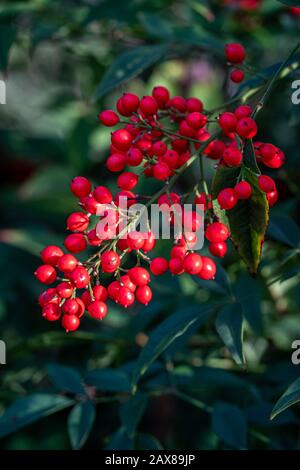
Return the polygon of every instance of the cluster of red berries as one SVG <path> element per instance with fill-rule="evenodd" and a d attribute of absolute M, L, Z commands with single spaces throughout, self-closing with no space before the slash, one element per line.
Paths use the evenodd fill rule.
<path fill-rule="evenodd" d="M 243 46 L 239 43 L 230 43 L 225 46 L 225 54 L 227 62 L 234 67 L 231 71 L 229 77 L 231 81 L 237 84 L 242 82 L 245 78 L 245 74 L 243 70 L 237 66 L 243 67 L 241 66 L 245 60 L 246 56 L 246 52 Z"/>

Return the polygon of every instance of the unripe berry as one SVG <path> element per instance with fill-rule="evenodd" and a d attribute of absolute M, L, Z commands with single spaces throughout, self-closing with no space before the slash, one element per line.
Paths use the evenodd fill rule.
<path fill-rule="evenodd" d="M 65 329 L 67 333 L 71 331 L 72 332 L 78 329 L 78 328 L 80 324 L 80 319 L 75 315 L 63 315 L 61 322 L 63 328 Z"/>
<path fill-rule="evenodd" d="M 232 82 L 236 83 L 240 83 L 244 80 L 245 76 L 244 72 L 242 70 L 236 69 L 230 73 L 230 78 Z"/>
<path fill-rule="evenodd" d="M 138 287 L 135 294 L 137 300 L 144 305 L 148 305 L 152 298 L 152 291 L 150 287 L 148 286 L 144 286 L 142 287 Z"/>
<path fill-rule="evenodd" d="M 276 188 L 274 180 L 270 177 L 266 175 L 260 175 L 258 178 L 258 185 L 261 190 L 266 193 L 269 193 L 276 190 Z"/>
<path fill-rule="evenodd" d="M 48 321 L 56 321 L 60 318 L 61 314 L 61 310 L 59 306 L 55 303 L 50 302 L 43 307 L 42 312 L 42 316 Z"/>
<path fill-rule="evenodd" d="M 76 315 L 77 312 L 79 307 L 75 299 L 67 299 L 64 303 L 62 307 L 62 309 L 65 314 L 72 315 Z"/>
<path fill-rule="evenodd" d="M 239 200 L 240 199 L 247 199 L 251 197 L 252 193 L 252 189 L 251 185 L 247 182 L 245 181 L 241 181 L 235 185 L 234 190 Z"/>
<path fill-rule="evenodd" d="M 229 235 L 229 231 L 227 227 L 222 223 L 218 222 L 214 222 L 208 226 L 205 232 L 205 235 L 208 240 L 213 243 L 226 241 L 228 239 Z"/>
<path fill-rule="evenodd" d="M 120 258 L 118 254 L 116 252 L 112 251 L 107 251 L 101 255 L 101 267 L 103 272 L 112 273 L 116 271 L 120 265 Z"/>
<path fill-rule="evenodd" d="M 148 271 L 144 268 L 140 267 L 136 266 L 138 267 L 131 268 L 128 272 L 130 279 L 136 286 L 143 286 L 147 285 L 150 281 L 150 275 Z"/>
<path fill-rule="evenodd" d="M 147 116 L 151 116 L 157 113 L 158 109 L 158 105 L 155 99 L 151 96 L 145 96 L 141 99 L 140 106 L 140 110 L 143 114 Z"/>
<path fill-rule="evenodd" d="M 165 258 L 161 257 L 157 257 L 152 260 L 150 264 L 150 268 L 151 272 L 155 275 L 161 275 L 165 273 L 168 269 L 169 265 L 168 261 Z"/>
<path fill-rule="evenodd" d="M 163 108 L 169 100 L 169 92 L 167 88 L 163 86 L 155 86 L 152 91 L 152 95 L 160 108 Z"/>
<path fill-rule="evenodd" d="M 135 298 L 135 294 L 128 288 L 124 286 L 121 286 L 117 293 L 116 298 L 116 302 L 120 304 L 122 306 L 126 308 L 130 306 L 134 303 Z"/>
<path fill-rule="evenodd" d="M 192 275 L 195 275 L 199 273 L 202 267 L 202 260 L 201 256 L 196 253 L 190 253 L 184 258 L 183 263 L 183 267 L 185 271 L 186 272 Z"/>
<path fill-rule="evenodd" d="M 56 279 L 57 275 L 56 271 L 54 267 L 50 265 L 45 264 L 38 267 L 34 274 L 39 281 L 44 284 L 52 284 Z"/>
<path fill-rule="evenodd" d="M 231 188 L 226 188 L 222 190 L 221 191 L 218 196 L 218 202 L 221 208 L 221 209 L 228 210 L 234 208 L 238 201 L 237 197 L 234 190 Z"/>
<path fill-rule="evenodd" d="M 65 254 L 60 258 L 58 262 L 58 269 L 64 273 L 68 273 L 74 270 L 76 267 L 78 263 L 78 261 L 73 255 L 69 254 Z"/>
<path fill-rule="evenodd" d="M 245 51 L 244 47 L 239 43 L 230 43 L 225 45 L 225 53 L 227 61 L 231 63 L 236 64 L 242 63 L 245 59 L 246 54 Z"/>
<path fill-rule="evenodd" d="M 239 166 L 241 163 L 243 158 L 242 154 L 239 150 L 235 148 L 230 147 L 226 149 L 223 155 L 223 159 L 226 164 L 227 165 L 231 167 Z"/>
<path fill-rule="evenodd" d="M 85 250 L 87 246 L 87 243 L 85 238 L 83 234 L 77 233 L 73 234 L 71 234 L 67 236 L 64 242 L 66 249 L 72 253 L 78 253 Z"/>
<path fill-rule="evenodd" d="M 235 115 L 233 113 L 229 112 L 223 112 L 219 117 L 218 122 L 220 126 L 225 133 L 234 132 L 236 128 L 237 123 L 237 119 Z"/>
<path fill-rule="evenodd" d="M 120 121 L 118 116 L 114 111 L 110 110 L 105 110 L 98 115 L 98 117 L 102 124 L 108 127 L 112 127 L 119 123 L 119 121 Z"/>
<path fill-rule="evenodd" d="M 256 135 L 258 130 L 256 122 L 251 118 L 249 117 L 244 117 L 246 118 L 239 119 L 236 126 L 236 131 L 239 136 L 244 139 L 252 139 Z"/>
<path fill-rule="evenodd" d="M 51 266 L 56 266 L 59 260 L 63 255 L 63 251 L 57 246 L 53 245 L 50 245 L 46 247 L 41 251 L 41 257 L 44 264 L 53 265 Z"/>
<path fill-rule="evenodd" d="M 92 188 L 91 184 L 87 178 L 80 176 L 78 176 L 73 179 L 71 183 L 70 188 L 72 192 L 75 196 L 80 198 L 88 196 L 90 193 Z"/>
<path fill-rule="evenodd" d="M 112 143 L 116 149 L 117 148 L 120 151 L 125 151 L 129 150 L 130 147 L 132 142 L 132 137 L 130 133 L 126 130 L 124 129 L 120 129 L 114 132 L 113 132 L 111 137 Z"/>
<path fill-rule="evenodd" d="M 130 190 L 134 188 L 137 185 L 138 181 L 138 177 L 135 173 L 129 172 L 124 172 L 118 176 L 118 178 L 117 182 L 119 187 L 124 190 Z"/>
<path fill-rule="evenodd" d="M 72 285 L 68 282 L 61 282 L 56 286 L 57 294 L 62 298 L 66 298 L 66 299 L 72 296 L 73 290 L 74 290 Z"/>
<path fill-rule="evenodd" d="M 227 246 L 225 242 L 216 242 L 214 243 L 210 243 L 208 248 L 211 254 L 216 257 L 220 257 L 223 258 L 226 254 L 227 250 Z"/>
<path fill-rule="evenodd" d="M 216 267 L 215 263 L 211 258 L 207 257 L 202 257 L 202 267 L 199 273 L 198 272 L 198 277 L 204 280 L 209 280 L 214 279 L 216 272 Z"/>
<path fill-rule="evenodd" d="M 70 214 L 70 215 L 67 219 L 67 229 L 74 232 L 83 232 L 88 228 L 89 222 L 89 217 L 85 214 L 81 212 L 77 212 Z"/>
<path fill-rule="evenodd" d="M 93 318 L 97 320 L 102 320 L 107 314 L 107 306 L 104 302 L 99 300 L 94 300 L 96 301 L 91 302 L 87 309 L 90 316 Z"/>
<path fill-rule="evenodd" d="M 69 276 L 70 280 L 75 287 L 80 289 L 83 288 L 87 287 L 90 281 L 90 277 L 86 269 L 82 266 L 78 266 L 71 272 Z"/>

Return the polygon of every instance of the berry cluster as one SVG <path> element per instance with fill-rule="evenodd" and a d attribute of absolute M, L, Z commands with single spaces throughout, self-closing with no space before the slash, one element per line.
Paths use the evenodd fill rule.
<path fill-rule="evenodd" d="M 137 302 L 146 306 L 151 300 L 150 275 L 159 276 L 169 271 L 174 275 L 187 273 L 203 280 L 213 279 L 216 272 L 216 265 L 212 258 L 195 253 L 200 230 L 204 231 L 210 254 L 215 257 L 224 257 L 227 250 L 226 242 L 230 235 L 226 226 L 215 219 L 211 199 L 203 174 L 200 183 L 188 193 L 181 195 L 171 189 L 179 176 L 196 158 L 218 160 L 218 166 L 242 167 L 245 140 L 255 138 L 258 126 L 252 117 L 252 109 L 245 105 L 240 106 L 233 112 L 225 111 L 216 118 L 213 113 L 205 110 L 202 101 L 194 97 L 185 100 L 182 96 L 171 96 L 167 87 L 155 86 L 151 95 L 140 98 L 135 94 L 127 92 L 118 99 L 115 110 L 104 110 L 99 115 L 99 120 L 106 127 L 119 127 L 111 133 L 110 153 L 106 162 L 107 170 L 118 174 L 117 181 L 119 190 L 115 195 L 104 185 L 94 187 L 86 177 L 78 176 L 72 180 L 70 190 L 78 200 L 79 210 L 70 214 L 67 220 L 67 229 L 71 232 L 64 240 L 65 252 L 57 246 L 47 246 L 41 253 L 42 265 L 38 267 L 35 273 L 37 279 L 47 286 L 57 282 L 56 286 L 47 288 L 39 297 L 43 317 L 49 321 L 61 320 L 62 327 L 67 331 L 76 331 L 86 310 L 95 320 L 102 320 L 108 312 L 107 302 L 112 301 L 126 308 Z M 156 244 L 156 238 L 149 225 L 146 232 L 137 231 L 137 219 L 130 211 L 134 203 L 146 201 L 146 207 L 155 202 L 165 211 L 176 206 L 180 211 L 181 234 L 174 236 L 170 244 L 170 255 L 165 257 L 149 257 Z M 223 189 L 217 197 L 222 209 L 231 210 L 239 199 L 251 198 L 252 186 L 246 181 L 240 180 L 234 188 Z M 272 144 L 257 142 L 255 146 L 257 161 L 271 168 L 278 168 L 283 164 L 284 154 Z M 152 177 L 162 183 L 162 187 L 153 197 L 137 194 L 136 188 L 141 179 Z M 274 181 L 269 176 L 259 175 L 258 185 L 267 195 L 270 205 L 276 202 L 277 195 Z M 233 64 L 242 63 L 246 53 L 240 44 L 228 44 L 226 48 L 226 59 Z M 188 200 L 204 209 L 201 216 L 197 210 L 186 210 L 184 204 Z M 92 251 L 83 262 L 75 256 L 87 250 Z M 170 211 L 167 216 L 170 225 L 174 227 L 175 213 Z M 216 135 L 211 134 L 211 125 L 220 127 Z M 124 209 L 122 202 L 125 198 L 127 203 Z"/>

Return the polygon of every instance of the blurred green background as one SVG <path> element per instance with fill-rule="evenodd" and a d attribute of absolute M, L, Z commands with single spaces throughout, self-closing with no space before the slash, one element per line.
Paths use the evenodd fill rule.
<path fill-rule="evenodd" d="M 283 60 L 299 38 L 300 19 L 279 2 L 264 0 L 259 10 L 250 13 L 235 6 L 225 8 L 220 1 L 120 0 L 42 0 L 0 2 L 0 67 L 7 86 L 7 104 L 0 106 L 0 211 L 0 338 L 7 344 L 7 364 L 0 366 L 0 413 L 13 403 L 14 407 L 0 421 L 1 449 L 66 449 L 84 446 L 88 449 L 220 449 L 235 448 L 264 449 L 299 449 L 299 410 L 296 405 L 270 421 L 271 410 L 284 391 L 299 375 L 299 367 L 291 362 L 292 342 L 300 337 L 299 249 L 300 245 L 299 194 L 300 171 L 299 157 L 300 107 L 291 103 L 291 82 L 300 78 L 297 60 L 277 85 L 266 107 L 259 115 L 260 138 L 278 145 L 287 154 L 286 166 L 270 173 L 276 180 L 281 200 L 271 212 L 271 221 L 258 277 L 251 278 L 232 247 L 219 269 L 216 280 L 197 284 L 188 276 L 168 277 L 152 283 L 155 298 L 149 307 L 124 311 L 114 306 L 102 324 L 86 319 L 77 333 L 67 335 L 58 326 L 42 321 L 36 299 L 41 290 L 33 275 L 40 251 L 45 244 L 63 244 L 66 216 L 77 207 L 69 189 L 70 178 L 80 174 L 116 190 L 115 178 L 105 170 L 103 163 L 108 153 L 110 131 L 98 125 L 97 115 L 103 108 L 112 107 L 122 91 L 129 90 L 141 95 L 147 94 L 155 84 L 167 85 L 173 94 L 199 97 L 208 109 L 219 106 L 236 94 L 245 95 L 274 73 L 274 65 Z M 175 325 L 198 309 L 200 317 L 210 303 L 234 297 L 242 307 L 245 324 L 244 350 L 247 366 L 237 365 L 216 331 L 214 314 L 202 322 L 198 321 L 176 340 L 170 339 L 170 324 L 161 324 L 173 315 Z M 252 70 L 240 88 L 227 83 L 228 72 L 223 55 L 224 43 L 238 39 L 246 46 Z M 161 334 L 173 341 L 157 358 L 151 348 Z M 196 174 L 192 171 L 182 177 L 176 189 L 184 192 L 196 182 Z M 138 382 L 138 393 L 131 397 L 129 379 L 146 365 L 148 369 Z M 148 180 L 146 189 L 150 194 L 158 185 Z M 140 352 L 150 334 L 148 353 Z M 160 243 L 155 253 L 163 253 L 165 247 Z M 239 317 L 232 304 L 231 318 Z M 212 176 L 213 169 L 208 163 L 206 173 Z"/>

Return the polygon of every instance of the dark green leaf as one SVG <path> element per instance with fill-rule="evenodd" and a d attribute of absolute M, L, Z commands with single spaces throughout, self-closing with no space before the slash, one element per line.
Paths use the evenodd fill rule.
<path fill-rule="evenodd" d="M 133 438 L 129 437 L 127 433 L 126 432 L 124 427 L 122 427 L 111 436 L 109 441 L 105 448 L 105 450 L 114 450 L 112 451 L 121 450 L 133 450 L 134 445 Z"/>
<path fill-rule="evenodd" d="M 138 425 L 143 415 L 148 399 L 147 395 L 140 393 L 134 395 L 126 402 L 120 407 L 120 418 L 122 425 L 130 437 L 133 437 L 136 431 Z"/>
<path fill-rule="evenodd" d="M 142 350 L 138 359 L 136 369 L 133 378 L 133 386 L 135 386 L 139 379 L 146 371 L 152 362 L 177 338 L 183 334 L 197 321 L 205 322 L 215 307 L 215 304 L 208 304 L 200 306 L 195 305 L 176 312 L 165 320 L 150 333 L 149 339 L 146 345 Z"/>
<path fill-rule="evenodd" d="M 300 402 L 300 378 L 297 379 L 297 380 L 293 382 L 290 386 L 277 402 L 272 411 L 271 415 L 271 419 L 275 418 L 278 414 L 284 411 L 291 406 L 299 402 Z"/>
<path fill-rule="evenodd" d="M 248 168 L 254 172 L 254 173 L 259 174 L 260 172 L 256 159 L 253 145 L 252 140 L 247 139 L 245 142 L 243 152 L 243 164 Z"/>
<path fill-rule="evenodd" d="M 71 411 L 68 418 L 68 431 L 71 444 L 73 449 L 79 449 L 83 446 L 87 439 L 89 435 L 93 425 L 96 415 L 96 411 L 94 406 L 91 401 L 87 400 L 78 403 Z"/>
<path fill-rule="evenodd" d="M 136 450 L 163 450 L 163 448 L 161 444 L 155 437 L 150 434 L 142 433 L 138 433 L 136 440 Z"/>
<path fill-rule="evenodd" d="M 266 196 L 258 187 L 257 176 L 254 172 L 246 167 L 243 167 L 243 179 L 251 184 L 252 188 L 252 197 L 246 200 L 239 200 L 236 206 L 232 209 L 226 212 L 229 228 L 231 233 L 231 237 L 241 258 L 243 259 L 251 273 L 256 273 L 260 262 L 262 247 L 268 223 L 268 215 L 269 211 Z M 213 182 L 213 199 L 216 199 L 221 190 L 228 187 L 234 187 L 238 180 L 240 169 L 233 168 L 219 167 Z"/>
<path fill-rule="evenodd" d="M 245 363 L 243 351 L 243 320 L 242 307 L 240 303 L 232 303 L 222 308 L 217 317 L 216 322 L 216 328 L 221 338 L 231 354 L 234 360 L 240 365 Z"/>
<path fill-rule="evenodd" d="M 300 244 L 300 230 L 299 226 L 295 223 L 293 219 L 287 216 L 283 215 L 279 215 L 277 216 L 272 216 L 268 229 L 268 235 L 273 238 L 277 240 L 294 248 L 298 247 Z"/>
<path fill-rule="evenodd" d="M 128 376 L 126 373 L 111 369 L 101 369 L 88 372 L 85 377 L 87 384 L 94 386 L 98 390 L 108 391 L 113 392 L 126 392 L 130 390 L 131 384 Z"/>
<path fill-rule="evenodd" d="M 0 70 L 3 71 L 7 69 L 10 49 L 15 39 L 17 34 L 17 30 L 15 26 L 11 25 L 0 25 Z"/>
<path fill-rule="evenodd" d="M 231 447 L 239 449 L 247 449 L 247 423 L 244 414 L 241 409 L 233 405 L 221 402 L 217 402 L 214 407 L 212 417 L 212 424 L 213 430 L 221 440 Z"/>
<path fill-rule="evenodd" d="M 142 12 L 139 14 L 139 18 L 142 24 L 142 25 L 150 36 L 157 37 L 169 40 L 173 37 L 171 24 L 164 19 L 163 20 L 159 14 L 146 13 Z"/>
<path fill-rule="evenodd" d="M 74 404 L 75 401 L 62 396 L 47 394 L 34 394 L 17 400 L 10 406 L 0 418 L 0 438 L 1 438 L 26 426 L 42 418 L 57 412 Z"/>
<path fill-rule="evenodd" d="M 251 327 L 256 333 L 261 334 L 263 328 L 262 323 L 261 300 L 261 295 L 259 282 L 255 279 L 252 278 L 249 274 L 245 274 L 238 277 L 236 282 L 233 287 L 235 297 L 239 301 L 242 306 L 243 310 L 243 314 L 247 321 Z"/>
<path fill-rule="evenodd" d="M 75 369 L 68 367 L 55 364 L 50 364 L 48 367 L 48 372 L 51 379 L 56 386 L 60 390 L 64 390 L 76 394 L 85 394 L 85 390 L 83 384 L 83 380 L 79 373 Z"/>
<path fill-rule="evenodd" d="M 300 2 L 297 0 L 277 0 L 281 3 L 285 5 L 290 6 L 300 7 Z"/>
<path fill-rule="evenodd" d="M 94 98 L 96 100 L 100 98 L 109 91 L 132 78 L 136 76 L 144 70 L 158 61 L 167 54 L 167 46 L 161 45 L 154 45 L 152 46 L 143 46 L 127 51 L 118 57 L 114 63 L 110 67 L 105 74 L 95 93 Z"/>

